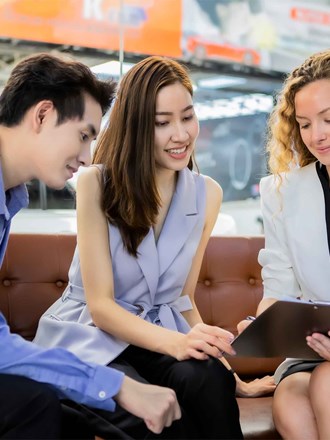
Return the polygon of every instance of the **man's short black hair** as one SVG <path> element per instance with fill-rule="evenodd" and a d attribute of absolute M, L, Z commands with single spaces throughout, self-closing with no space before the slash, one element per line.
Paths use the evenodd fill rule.
<path fill-rule="evenodd" d="M 112 81 L 100 81 L 86 65 L 76 60 L 66 59 L 45 53 L 41 53 L 27 57 L 17 64 L 13 70 L 0 97 L 0 124 L 10 127 L 18 125 L 23 119 L 28 110 L 42 100 L 51 100 L 58 113 L 58 125 L 69 119 L 82 118 L 84 114 L 84 95 L 88 94 L 100 104 L 103 115 L 108 110 L 114 97 L 116 87 L 116 83 Z"/>

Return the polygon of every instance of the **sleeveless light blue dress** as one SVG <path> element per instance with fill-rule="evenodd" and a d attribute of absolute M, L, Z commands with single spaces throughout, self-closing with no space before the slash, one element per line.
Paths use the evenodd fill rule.
<path fill-rule="evenodd" d="M 189 272 L 202 235 L 205 219 L 206 190 L 204 177 L 186 168 L 179 172 L 176 188 L 159 238 L 156 244 L 152 227 L 138 248 L 138 258 L 129 255 L 124 248 L 119 230 L 109 223 L 109 249 L 112 259 L 115 298 L 116 302 L 130 312 L 148 321 L 179 332 L 186 333 L 191 329 L 181 312 L 193 309 L 190 299 L 182 290 Z M 128 344 L 97 328 L 93 322 L 87 306 L 81 275 L 78 247 L 76 248 L 69 272 L 69 283 L 62 296 L 45 312 L 40 321 L 34 342 L 44 347 L 52 347 L 57 346 L 65 348 L 79 356 L 82 360 L 106 365 L 112 361 L 126 348 Z"/>

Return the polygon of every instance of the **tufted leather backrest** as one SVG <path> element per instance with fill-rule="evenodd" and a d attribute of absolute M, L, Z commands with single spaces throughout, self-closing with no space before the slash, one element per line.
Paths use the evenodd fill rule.
<path fill-rule="evenodd" d="M 68 281 L 68 272 L 76 242 L 76 235 L 36 234 L 24 234 L 12 233 L 10 238 L 4 261 L 0 271 L 0 309 L 5 316 L 13 332 L 20 334 L 25 338 L 31 340 L 34 336 L 40 316 L 62 293 Z M 257 255 L 264 242 L 264 238 L 260 236 L 252 237 L 211 237 L 205 253 L 196 291 L 196 302 L 205 323 L 216 325 L 235 332 L 237 323 L 247 315 L 254 315 L 262 294 L 262 286 Z M 279 360 L 248 359 L 233 359 L 231 362 L 237 371 L 247 375 L 262 372 L 272 372 Z"/>
<path fill-rule="evenodd" d="M 10 237 L 5 257 L 0 272 L 0 309 L 5 316 L 12 331 L 21 335 L 25 338 L 30 340 L 34 337 L 40 315 L 62 294 L 68 280 L 68 270 L 73 254 L 76 241 L 76 235 L 28 234 L 12 233 Z"/>
<path fill-rule="evenodd" d="M 264 245 L 264 236 L 224 236 L 222 237 L 211 237 L 209 241 L 205 252 L 195 295 L 196 303 L 204 322 L 212 325 L 216 325 L 237 334 L 236 324 L 249 315 L 255 316 L 257 307 L 262 297 L 263 290 L 261 276 L 261 268 L 257 261 L 259 251 Z M 229 358 L 231 366 L 242 376 L 252 376 L 273 373 L 275 369 L 283 359 L 279 358 L 235 358 Z"/>
<path fill-rule="evenodd" d="M 257 307 L 262 297 L 261 269 L 257 259 L 259 251 L 264 245 L 264 236 L 251 237 L 235 236 L 211 237 L 206 249 L 200 273 L 196 295 L 196 303 L 205 323 L 222 327 L 235 333 L 237 323 L 248 315 L 254 315 Z"/>

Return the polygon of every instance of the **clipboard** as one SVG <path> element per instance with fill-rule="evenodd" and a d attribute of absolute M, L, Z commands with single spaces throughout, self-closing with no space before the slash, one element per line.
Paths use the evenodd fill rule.
<path fill-rule="evenodd" d="M 322 359 L 319 355 L 306 344 L 306 336 L 316 332 L 326 334 L 330 329 L 330 303 L 309 302 L 297 301 L 277 301 L 256 318 L 245 330 L 234 339 L 232 346 L 236 352 L 236 356 L 243 357 L 285 357 L 307 359 Z"/>

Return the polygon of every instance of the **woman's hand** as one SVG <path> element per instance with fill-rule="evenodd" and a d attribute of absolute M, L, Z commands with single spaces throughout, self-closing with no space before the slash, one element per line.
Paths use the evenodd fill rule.
<path fill-rule="evenodd" d="M 318 333 L 314 333 L 310 336 L 306 336 L 307 345 L 311 348 L 324 359 L 328 361 L 330 361 L 330 331 L 329 331 L 327 336 L 323 334 Z"/>
<path fill-rule="evenodd" d="M 230 345 L 234 338 L 233 334 L 216 326 L 212 326 L 202 323 L 197 323 L 186 335 L 182 335 L 181 342 L 176 347 L 176 359 L 180 361 L 186 359 L 193 358 L 201 360 L 205 360 L 209 358 L 209 356 L 217 358 L 221 357 L 225 353 L 233 355 L 236 353 Z"/>
<path fill-rule="evenodd" d="M 237 324 L 237 328 L 238 334 L 242 333 L 256 318 L 251 316 L 248 316 L 248 317 L 244 319 Z"/>
<path fill-rule="evenodd" d="M 275 389 L 276 385 L 275 385 L 273 376 L 269 376 L 269 375 L 259 379 L 256 379 L 250 382 L 243 382 L 235 373 L 236 385 L 236 395 L 239 397 L 256 397 L 272 393 Z"/>

